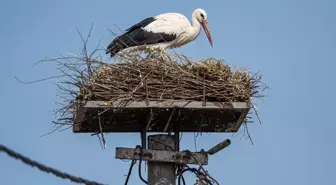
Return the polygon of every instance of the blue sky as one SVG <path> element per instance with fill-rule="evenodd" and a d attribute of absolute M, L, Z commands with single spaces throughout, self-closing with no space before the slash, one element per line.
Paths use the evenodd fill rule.
<path fill-rule="evenodd" d="M 248 68 L 252 71 L 260 71 L 263 75 L 263 81 L 273 88 L 267 92 L 268 98 L 257 101 L 263 124 L 251 124 L 249 128 L 255 144 L 251 145 L 248 140 L 241 140 L 228 134 L 205 134 L 197 139 L 197 149 L 208 148 L 229 137 L 233 142 L 230 147 L 210 158 L 207 170 L 223 184 L 247 184 L 251 185 L 270 184 L 303 184 L 307 185 L 324 184 L 336 184 L 335 171 L 336 162 L 335 135 L 336 126 L 333 116 L 336 102 L 334 97 L 336 93 L 334 72 L 336 55 L 336 32 L 335 17 L 336 0 L 288 0 L 274 1 L 266 0 L 204 1 L 195 0 L 188 2 L 174 0 L 166 1 L 125 1 L 61 0 L 55 1 L 29 0 L 0 1 L 0 20 L 1 24 L 0 45 L 0 103 L 1 101 L 0 143 L 42 163 L 72 174 L 108 184 L 123 184 L 130 163 L 114 159 L 114 148 L 119 146 L 132 147 L 140 142 L 138 134 L 108 134 L 107 139 L 108 150 L 103 151 L 96 137 L 85 134 L 73 134 L 70 130 L 54 133 L 45 137 L 39 137 L 53 129 L 53 111 L 56 107 L 56 87 L 48 81 L 29 85 L 24 85 L 17 82 L 14 77 L 29 81 L 51 76 L 58 73 L 53 65 L 44 64 L 31 67 L 38 61 L 47 57 L 53 57 L 62 54 L 79 52 L 82 46 L 76 30 L 86 33 L 94 21 L 94 27 L 90 41 L 93 47 L 102 38 L 102 45 L 106 47 L 113 38 L 108 30 L 115 24 L 124 29 L 146 17 L 165 12 L 179 12 L 185 14 L 189 19 L 193 10 L 200 7 L 207 11 L 209 24 L 213 37 L 215 47 L 211 48 L 203 31 L 197 40 L 175 51 L 197 59 L 212 57 L 220 58 L 229 63 Z M 47 184 L 51 185 L 72 183 L 41 172 L 0 153 L 0 184 Z M 184 134 L 181 148 L 194 150 L 193 134 Z M 129 184 L 139 184 L 137 173 L 133 172 Z M 188 182 L 193 183 L 195 179 L 188 175 Z"/>

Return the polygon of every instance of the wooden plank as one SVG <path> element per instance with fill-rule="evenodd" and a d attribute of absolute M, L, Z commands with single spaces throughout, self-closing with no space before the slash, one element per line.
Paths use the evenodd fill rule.
<path fill-rule="evenodd" d="M 197 160 L 190 156 L 189 157 L 187 152 L 175 151 L 156 150 L 146 149 L 142 149 L 143 155 L 142 160 L 146 161 L 157 162 L 167 162 L 171 163 L 190 164 L 200 164 L 197 162 L 199 162 L 203 165 L 207 165 L 208 163 L 208 155 L 204 153 L 196 152 L 192 152 L 193 155 Z M 119 159 L 126 159 L 130 160 L 134 159 L 139 160 L 140 158 L 140 149 L 116 147 L 116 158 Z"/>
<path fill-rule="evenodd" d="M 205 106 L 203 106 L 203 102 L 189 101 L 178 101 L 149 101 L 147 106 L 145 101 L 136 101 L 130 102 L 116 101 L 112 103 L 105 101 L 88 101 L 85 103 L 79 103 L 76 112 L 75 123 L 73 129 L 73 133 L 95 133 L 100 132 L 99 125 L 99 121 L 98 117 L 100 117 L 102 124 L 103 132 L 140 132 L 146 129 L 146 132 L 164 132 L 166 126 L 170 132 L 174 132 L 178 130 L 181 132 L 237 132 L 243 123 L 250 109 L 250 104 L 247 102 L 207 102 Z M 176 109 L 175 114 L 170 114 L 175 107 Z M 153 112 L 153 119 L 149 119 L 151 116 Z M 167 125 L 168 122 L 171 124 L 168 128 Z M 99 112 L 104 112 L 103 114 L 99 114 Z M 173 126 L 170 122 L 173 121 Z"/>
<path fill-rule="evenodd" d="M 180 132 L 237 132 L 243 123 L 250 109 L 178 109 L 171 119 L 173 124 L 170 128 L 168 132 L 174 132 L 178 130 Z M 130 108 L 116 111 L 111 110 L 111 109 L 100 116 L 102 121 L 103 132 L 142 132 L 145 128 L 147 132 L 163 132 L 169 119 L 171 111 L 170 109 L 156 109 L 152 110 L 148 109 L 134 109 Z M 88 108 L 80 107 L 77 111 L 76 120 L 73 129 L 73 133 L 95 133 L 100 132 L 99 125 L 98 112 L 96 108 Z M 154 114 L 153 119 L 149 119 L 151 114 Z M 83 114 L 85 111 L 85 117 Z"/>
<path fill-rule="evenodd" d="M 186 101 L 168 100 L 166 101 L 128 101 L 130 102 L 124 101 L 116 101 L 112 102 L 106 101 L 91 101 L 83 102 L 83 107 L 88 108 L 143 108 L 171 108 L 175 107 L 182 108 L 203 109 L 249 109 L 250 107 L 248 103 L 246 102 L 207 102 L 204 106 L 204 102 L 194 101 Z"/>
<path fill-rule="evenodd" d="M 238 132 L 238 131 L 243 123 L 244 123 L 245 120 L 249 111 L 249 109 L 245 110 L 243 110 L 239 118 L 236 123 L 233 127 L 227 129 L 226 131 L 229 132 Z"/>
<path fill-rule="evenodd" d="M 73 132 L 79 132 L 81 129 L 81 124 L 84 120 L 86 111 L 87 111 L 87 108 L 82 107 L 78 107 L 78 108 L 75 115 L 75 119 L 74 119 L 75 121 L 73 125 Z"/>

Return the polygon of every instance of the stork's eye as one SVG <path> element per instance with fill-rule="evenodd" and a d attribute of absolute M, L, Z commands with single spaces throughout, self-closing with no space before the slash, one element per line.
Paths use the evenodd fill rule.
<path fill-rule="evenodd" d="M 202 13 L 200 14 L 203 19 L 204 19 L 204 15 Z"/>

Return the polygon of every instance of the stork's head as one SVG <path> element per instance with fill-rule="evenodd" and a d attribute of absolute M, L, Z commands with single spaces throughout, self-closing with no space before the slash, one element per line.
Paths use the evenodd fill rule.
<path fill-rule="evenodd" d="M 197 20 L 202 26 L 212 47 L 213 47 L 212 39 L 211 36 L 207 21 L 207 15 L 205 11 L 203 9 L 199 8 L 195 10 L 194 11 L 193 13 Z"/>

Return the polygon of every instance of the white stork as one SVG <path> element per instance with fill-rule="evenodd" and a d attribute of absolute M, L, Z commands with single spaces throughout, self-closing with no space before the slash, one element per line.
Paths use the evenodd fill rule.
<path fill-rule="evenodd" d="M 168 48 L 176 48 L 186 44 L 196 39 L 200 32 L 201 24 L 205 32 L 212 47 L 213 45 L 211 35 L 208 26 L 207 19 L 207 15 L 204 10 L 199 8 L 193 11 L 192 16 L 192 21 L 191 25 L 189 21 L 184 15 L 177 13 L 166 13 L 151 17 L 147 18 L 127 29 L 125 33 L 117 37 L 111 42 L 107 48 L 106 54 L 110 53 L 112 57 L 119 52 L 123 51 L 138 50 L 143 50 L 146 48 L 154 49 L 158 49 L 162 51 Z"/>

